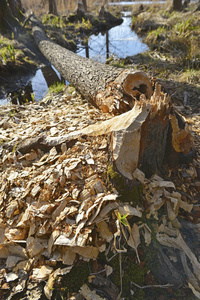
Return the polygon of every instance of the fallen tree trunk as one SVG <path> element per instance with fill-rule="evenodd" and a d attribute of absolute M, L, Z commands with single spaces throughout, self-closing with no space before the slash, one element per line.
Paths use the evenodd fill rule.
<path fill-rule="evenodd" d="M 110 145 L 112 160 L 117 170 L 127 179 L 132 180 L 133 178 L 132 174 L 136 168 L 140 168 L 148 177 L 157 172 L 162 172 L 164 163 L 172 167 L 176 163 L 183 159 L 187 162 L 193 157 L 194 151 L 194 145 L 192 137 L 187 125 L 173 110 L 169 98 L 161 92 L 161 88 L 157 83 L 156 88 L 150 100 L 136 102 L 132 110 L 98 124 L 91 125 L 82 129 L 63 136 L 55 137 L 49 137 L 43 134 L 20 141 L 17 145 L 16 149 L 23 154 L 39 148 L 44 151 L 48 151 L 53 147 L 59 148 L 64 142 L 70 148 L 79 137 L 87 135 L 91 136 L 110 135 Z M 16 145 L 16 141 L 9 143 L 3 147 L 7 147 L 11 152 Z M 182 124 L 182 128 L 179 128 L 179 124 Z"/>
<path fill-rule="evenodd" d="M 26 158 L 15 153 L 5 155 L 3 160 L 4 176 L 2 181 L 3 203 L 9 230 L 2 228 L 2 240 L 5 235 L 8 240 L 2 242 L 1 257 L 6 258 L 13 255 L 13 246 L 10 241 L 22 240 L 21 234 L 29 235 L 26 248 L 28 257 L 23 247 L 24 259 L 45 254 L 50 258 L 54 257 L 52 253 L 60 251 L 59 262 L 68 265 L 72 264 L 78 255 L 96 260 L 99 249 L 95 239 L 100 237 L 99 242 L 105 240 L 111 249 L 118 253 L 125 251 L 121 236 L 127 241 L 128 246 L 135 250 L 139 265 L 140 259 L 137 249 L 140 243 L 140 234 L 142 234 L 148 268 L 159 281 L 182 286 L 186 281 L 195 295 L 199 296 L 200 266 L 198 259 L 198 251 L 193 251 L 194 240 L 199 241 L 198 226 L 177 220 L 179 208 L 190 213 L 192 209 L 192 205 L 182 200 L 173 182 L 166 181 L 156 175 L 148 181 L 139 169 L 143 170 L 147 176 L 162 170 L 164 162 L 177 161 L 184 158 L 187 162 L 192 155 L 194 146 L 191 134 L 183 118 L 174 110 L 169 97 L 161 92 L 161 86 L 156 84 L 153 94 L 148 97 L 144 88 L 144 93 L 140 92 L 139 101 L 131 100 L 135 103 L 132 109 L 103 122 L 86 127 L 63 136 L 49 137 L 46 131 L 36 137 L 33 133 L 31 138 L 19 142 L 14 139 L 13 150 L 23 153 L 30 152 L 26 159 L 32 155 L 38 159 L 42 155 L 38 148 L 47 151 L 51 149 L 49 154 L 42 156 L 40 160 L 33 163 L 33 168 L 27 163 L 31 175 L 27 177 L 27 172 L 22 172 L 22 162 Z M 142 193 L 142 201 L 136 202 L 134 197 L 135 189 L 127 196 L 125 204 L 121 204 L 115 193 L 113 196 L 108 185 L 108 195 L 102 197 L 104 186 L 100 180 L 96 181 L 92 179 L 90 162 L 85 153 L 83 164 L 81 160 L 77 159 L 77 148 L 71 151 L 67 151 L 73 146 L 77 139 L 83 136 L 98 136 L 101 135 L 110 135 L 110 150 L 114 167 L 122 174 L 128 184 L 135 184 L 136 179 L 143 186 Z M 76 71 L 77 89 L 80 83 L 82 92 L 95 102 L 98 84 L 90 78 L 90 71 L 85 81 L 91 83 L 91 88 L 85 93 L 79 77 L 82 71 L 80 66 Z M 46 296 L 50 299 L 52 294 L 54 278 L 63 273 L 65 269 L 53 272 L 53 268 L 45 289 Z M 82 59 L 75 55 L 63 51 L 62 58 L 68 60 L 71 56 L 70 66 L 73 57 L 76 68 L 78 65 L 76 60 L 81 63 Z M 37 230 L 31 229 L 33 222 L 38 222 L 38 218 L 43 219 L 41 228 Z M 114 69 L 113 74 L 120 74 L 112 82 L 116 82 L 121 76 L 121 70 Z M 126 106 L 120 106 L 111 111 L 119 114 Z M 106 66 L 98 64 L 101 75 L 105 74 Z M 133 80 L 140 74 L 148 79 L 146 75 L 142 73 L 129 74 Z M 124 223 L 124 228 L 120 216 L 126 217 L 131 223 Z M 121 85 L 115 85 L 119 94 L 125 81 L 123 80 Z M 104 168 L 99 170 L 105 175 L 107 160 L 107 156 Z M 62 149 L 62 155 L 58 154 L 54 146 Z M 88 64 L 92 61 L 83 59 L 83 67 Z M 105 90 L 100 90 L 104 96 L 109 89 L 106 85 Z M 11 228 L 10 221 L 11 216 L 16 218 Z M 98 71 L 94 70 L 95 80 L 99 78 Z M 101 161 L 97 155 L 95 169 Z M 24 210 L 18 219 L 19 210 L 22 206 Z M 109 227 L 116 227 L 115 232 L 109 232 Z M 48 244 L 48 251 L 41 243 Z M 131 259 L 133 261 L 133 252 L 129 251 Z M 24 190 L 24 179 L 28 187 Z M 116 215 L 116 226 L 112 225 Z M 55 47 L 48 41 L 48 47 Z M 16 183 L 20 185 L 15 193 Z M 132 106 L 128 101 L 127 110 Z M 139 89 L 144 84 L 141 79 Z M 11 205 L 9 197 L 15 201 Z M 49 214 L 54 219 L 49 222 Z M 66 228 L 70 234 L 66 238 Z M 54 54 L 48 49 L 49 56 Z M 22 227 L 25 232 L 17 231 Z M 71 165 L 68 160 L 72 155 Z M 92 181 L 97 187 L 93 189 Z M 119 190 L 121 182 L 117 181 Z M 108 210 L 107 201 L 111 203 Z M 111 77 L 113 70 L 109 68 Z M 79 157 L 84 157 L 81 151 Z M 96 192 L 99 198 L 94 198 Z M 131 277 L 129 283 L 134 283 Z M 21 206 L 17 204 L 19 198 Z M 152 285 L 143 287 L 157 287 Z M 12 169 L 10 164 L 13 159 Z M 70 185 L 72 190 L 67 190 Z M 13 231 L 15 225 L 17 230 Z M 9 126 L 2 123 L 2 126 Z M 182 224 L 183 229 L 179 230 Z M 73 193 L 78 190 L 78 194 Z M 123 282 L 122 277 L 121 290 Z"/>
<path fill-rule="evenodd" d="M 118 171 L 126 178 L 133 180 L 132 174 L 136 168 L 139 168 L 148 176 L 162 170 L 164 162 L 172 166 L 181 160 L 187 162 L 194 156 L 194 143 L 190 132 L 183 118 L 174 110 L 169 97 L 161 92 L 161 87 L 157 84 L 153 94 L 151 82 L 145 73 L 115 68 L 77 55 L 66 49 L 54 43 L 47 38 L 42 28 L 37 25 L 33 27 L 33 34 L 40 49 L 49 61 L 54 65 L 64 78 L 76 87 L 81 94 L 90 99 L 93 103 L 104 111 L 116 114 L 125 113 L 101 124 L 94 125 L 66 137 L 60 137 L 60 139 L 51 141 L 45 138 L 39 139 L 41 143 L 49 148 L 52 142 L 54 146 L 58 145 L 65 141 L 74 139 L 78 136 L 86 134 L 91 135 L 111 134 L 111 141 L 110 143 L 113 162 Z"/>
<path fill-rule="evenodd" d="M 142 72 L 133 72 L 133 70 L 126 70 L 106 65 L 80 56 L 54 43 L 47 38 L 42 28 L 38 26 L 33 26 L 33 34 L 36 42 L 40 50 L 44 55 L 60 73 L 65 79 L 75 86 L 78 91 L 87 98 L 104 112 L 109 112 L 115 114 L 123 113 L 130 109 L 134 106 L 135 99 L 139 99 L 140 94 L 145 94 L 148 99 L 152 96 L 152 89 L 151 82 L 146 74 Z M 30 18 L 33 23 L 39 25 L 33 17 Z"/>

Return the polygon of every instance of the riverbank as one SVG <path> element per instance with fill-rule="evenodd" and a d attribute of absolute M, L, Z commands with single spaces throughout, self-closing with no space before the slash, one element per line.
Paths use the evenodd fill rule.
<path fill-rule="evenodd" d="M 16 33 L 11 32 L 4 35 L 0 35 L 0 97 L 9 92 L 23 87 L 38 67 L 50 64 L 41 53 L 35 43 L 31 33 L 31 24 L 26 20 L 23 25 L 19 25 Z M 119 14 L 114 15 L 109 12 L 104 10 L 101 14 L 91 13 L 79 12 L 65 16 L 59 17 L 47 14 L 42 16 L 41 21 L 44 27 L 48 37 L 60 45 L 74 52 L 77 50 L 77 45 L 87 40 L 92 33 L 97 33 L 111 28 L 122 23 L 122 19 Z"/>
<path fill-rule="evenodd" d="M 172 11 L 164 6 L 158 5 L 149 6 L 144 4 L 141 9 L 139 6 L 133 10 L 132 29 L 143 38 L 143 42 L 149 46 L 150 51 L 142 53 L 138 55 L 124 59 L 119 59 L 114 62 L 114 65 L 119 65 L 132 67 L 138 69 L 143 70 L 159 80 L 165 90 L 171 97 L 173 102 L 179 105 L 184 103 L 192 106 L 194 110 L 199 108 L 200 90 L 200 73 L 199 69 L 200 63 L 200 42 L 199 38 L 200 28 L 200 12 L 197 4 L 192 3 L 186 9 L 181 12 Z"/>

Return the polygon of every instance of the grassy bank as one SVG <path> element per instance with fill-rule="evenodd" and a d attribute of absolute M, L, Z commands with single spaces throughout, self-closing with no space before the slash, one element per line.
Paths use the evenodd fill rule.
<path fill-rule="evenodd" d="M 143 38 L 144 42 L 148 45 L 151 51 L 148 56 L 151 57 L 150 66 L 154 66 L 157 71 L 162 78 L 170 78 L 179 82 L 185 82 L 190 84 L 192 83 L 198 86 L 200 85 L 200 73 L 199 69 L 200 63 L 200 12 L 195 4 L 193 4 L 181 12 L 172 11 L 168 8 L 164 7 L 163 8 L 157 7 L 144 9 L 143 11 L 133 16 L 132 23 L 132 28 L 139 34 L 146 37 Z"/>

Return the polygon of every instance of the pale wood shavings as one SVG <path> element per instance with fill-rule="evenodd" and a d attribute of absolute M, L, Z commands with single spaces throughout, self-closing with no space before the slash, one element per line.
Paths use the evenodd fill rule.
<path fill-rule="evenodd" d="M 25 154 L 15 151 L 15 146 L 12 153 L 4 149 L 0 152 L 0 243 L 0 258 L 4 258 L 9 272 L 18 274 L 22 269 L 30 273 L 32 280 L 41 281 L 47 280 L 45 288 L 45 293 L 48 299 L 52 297 L 54 281 L 59 276 L 69 272 L 78 259 L 82 259 L 86 261 L 97 259 L 99 253 L 111 249 L 115 254 L 127 251 L 128 245 L 134 249 L 139 260 L 138 250 L 143 240 L 147 246 L 151 244 L 152 234 L 156 232 L 157 239 L 161 244 L 181 249 L 187 256 L 194 269 L 194 275 L 199 279 L 199 265 L 191 249 L 187 248 L 180 234 L 180 224 L 178 220 L 180 209 L 190 213 L 194 205 L 187 202 L 171 180 L 164 180 L 156 174 L 149 179 L 138 168 L 133 172 L 133 162 L 122 173 L 132 179 L 140 181 L 143 186 L 143 200 L 145 207 L 141 204 L 120 203 L 117 191 L 108 184 L 106 172 L 108 163 L 107 138 L 104 134 L 110 133 L 113 128 L 113 146 L 116 161 L 119 165 L 122 157 L 118 157 L 118 146 L 125 144 L 116 133 L 118 129 L 123 131 L 132 117 L 133 112 L 129 112 L 123 117 L 116 117 L 116 124 L 111 120 L 109 115 L 103 114 L 77 97 L 71 104 L 63 98 L 53 102 L 50 107 L 44 103 L 38 103 L 15 107 L 16 115 L 20 114 L 19 123 L 14 123 L 11 117 L 6 116 L 5 126 L 0 128 L 0 134 L 5 142 L 11 145 L 17 145 L 23 138 L 30 138 L 45 132 L 46 139 L 53 141 L 65 136 L 74 135 L 74 140 L 71 145 L 65 138 L 59 148 L 54 145 L 48 149 L 31 149 Z M 151 101 L 151 106 L 162 110 L 164 103 L 168 106 L 168 100 L 158 87 Z M 144 107 L 140 102 L 135 107 L 135 114 L 141 117 L 137 124 L 138 129 L 148 113 L 149 103 Z M 99 297 L 96 293 L 84 287 L 81 292 L 84 297 Z M 193 178 L 197 178 L 196 169 L 191 166 L 187 170 L 189 175 Z M 113 269 L 109 266 L 105 266 L 107 277 L 111 274 Z M 159 211 L 164 208 L 166 214 L 165 218 L 160 218 Z M 152 220 L 158 225 L 150 228 L 147 223 Z M 100 127 L 96 124 L 86 128 L 97 121 L 105 121 Z M 134 127 L 136 138 L 140 137 L 140 132 Z M 194 293 L 200 293 L 195 287 L 190 286 Z M 123 236 L 126 242 L 122 246 L 120 242 Z M 58 268 L 58 264 L 62 264 L 67 268 Z M 84 135 L 76 135 L 83 129 Z M 150 116 L 153 118 L 153 108 Z M 146 220 L 144 223 L 144 211 Z"/>

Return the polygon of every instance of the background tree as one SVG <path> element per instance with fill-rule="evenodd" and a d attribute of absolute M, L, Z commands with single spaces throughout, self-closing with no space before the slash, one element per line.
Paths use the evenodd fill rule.
<path fill-rule="evenodd" d="M 14 31 L 14 29 L 20 27 L 20 23 L 17 21 L 19 20 L 24 17 L 23 16 L 23 15 L 20 8 L 22 7 L 21 5 L 21 1 L 19 0 L 11 0 L 5 1 L 7 0 L 1 0 L 0 3 L 0 28 L 1 32 L 10 31 Z"/>
<path fill-rule="evenodd" d="M 57 7 L 56 2 L 55 0 L 48 0 L 49 2 L 49 13 L 53 14 L 54 15 L 58 15 L 57 11 Z"/>
<path fill-rule="evenodd" d="M 82 0 L 84 10 L 87 11 L 87 1 L 86 0 Z"/>
<path fill-rule="evenodd" d="M 181 11 L 182 9 L 182 0 L 173 0 L 172 3 L 172 9 L 176 11 Z"/>
<path fill-rule="evenodd" d="M 13 15 L 13 16 L 18 18 L 19 20 L 22 16 L 22 12 L 21 14 L 22 7 L 21 0 L 7 0 L 8 4 Z"/>

